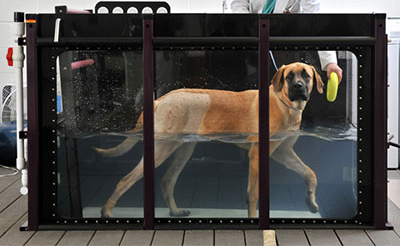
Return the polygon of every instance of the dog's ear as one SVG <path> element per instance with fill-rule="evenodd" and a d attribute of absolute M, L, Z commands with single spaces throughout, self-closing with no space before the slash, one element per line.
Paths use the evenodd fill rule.
<path fill-rule="evenodd" d="M 323 90 L 324 84 L 320 75 L 319 75 L 314 67 L 312 67 L 313 73 L 313 79 L 314 85 L 318 86 L 317 87 L 317 91 L 321 94 L 323 94 Z"/>
<path fill-rule="evenodd" d="M 275 91 L 280 92 L 282 90 L 284 83 L 284 79 L 283 74 L 284 76 L 284 71 L 286 67 L 285 65 L 282 65 L 280 69 L 275 73 L 272 79 L 272 84 L 274 88 Z"/>

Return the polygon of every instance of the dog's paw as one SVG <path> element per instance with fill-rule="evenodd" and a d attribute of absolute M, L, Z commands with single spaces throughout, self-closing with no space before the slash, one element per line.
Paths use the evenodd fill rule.
<path fill-rule="evenodd" d="M 176 211 L 170 211 L 170 216 L 179 217 L 185 217 L 189 215 L 190 215 L 191 212 L 188 210 L 178 210 Z"/>
<path fill-rule="evenodd" d="M 309 209 L 309 211 L 313 213 L 317 213 L 319 211 L 319 207 L 317 203 L 309 198 L 306 198 L 306 203 Z"/>
<path fill-rule="evenodd" d="M 101 218 L 108 218 L 112 217 L 112 212 L 104 208 L 101 210 Z"/>

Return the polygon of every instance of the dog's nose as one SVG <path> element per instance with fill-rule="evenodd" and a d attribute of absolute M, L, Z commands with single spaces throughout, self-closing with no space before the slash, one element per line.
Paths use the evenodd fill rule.
<path fill-rule="evenodd" d="M 297 89 L 303 89 L 304 85 L 303 82 L 299 81 L 298 81 L 294 84 L 294 88 Z"/>

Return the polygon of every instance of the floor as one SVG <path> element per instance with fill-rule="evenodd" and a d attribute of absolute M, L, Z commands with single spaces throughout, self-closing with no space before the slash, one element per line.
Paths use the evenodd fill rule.
<path fill-rule="evenodd" d="M 0 178 L 0 245 L 105 245 L 109 246 L 114 245 L 185 245 L 270 245 L 276 245 L 266 242 L 267 238 L 263 238 L 263 231 L 226 230 L 176 231 L 135 231 L 131 230 L 123 231 L 56 231 L 20 232 L 19 228 L 27 219 L 27 198 L 19 194 L 20 181 L 18 176 Z M 400 171 L 389 171 L 388 195 L 389 221 L 394 225 L 394 230 L 385 230 L 381 231 L 367 230 L 276 230 L 276 244 L 280 246 L 287 245 L 299 246 L 303 245 L 320 246 L 351 245 L 362 246 L 367 245 L 400 246 Z M 0 175 L 8 172 L 0 169 Z"/>

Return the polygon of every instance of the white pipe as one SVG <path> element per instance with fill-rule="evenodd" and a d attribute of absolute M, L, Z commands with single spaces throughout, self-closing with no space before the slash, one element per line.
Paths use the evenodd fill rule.
<path fill-rule="evenodd" d="M 20 190 L 21 194 L 26 195 L 28 192 L 27 184 L 28 180 L 25 157 L 24 139 L 20 139 L 20 132 L 24 131 L 24 110 L 23 106 L 24 104 L 23 83 L 23 70 L 25 57 L 22 46 L 18 45 L 13 47 L 13 53 L 12 57 L 13 61 L 13 65 L 16 69 L 16 123 L 17 145 L 17 153 L 16 166 L 18 170 L 21 170 L 21 180 L 22 186 Z M 14 25 L 15 29 L 16 43 L 18 43 L 18 38 L 22 38 L 25 33 L 25 22 L 15 22 Z"/>

